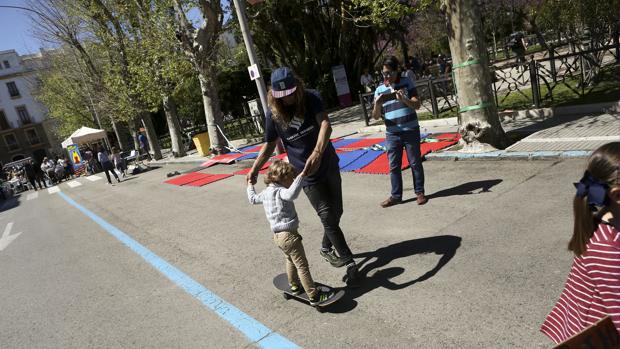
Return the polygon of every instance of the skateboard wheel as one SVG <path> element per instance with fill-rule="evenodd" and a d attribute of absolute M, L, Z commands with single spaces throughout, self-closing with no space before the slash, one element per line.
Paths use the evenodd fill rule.
<path fill-rule="evenodd" d="M 292 297 L 291 296 L 285 293 L 283 293 L 283 295 L 284 299 L 288 300 Z"/>

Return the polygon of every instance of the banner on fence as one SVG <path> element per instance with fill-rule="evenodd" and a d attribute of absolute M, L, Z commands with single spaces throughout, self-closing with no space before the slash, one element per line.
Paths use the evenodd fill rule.
<path fill-rule="evenodd" d="M 344 65 L 332 66 L 332 72 L 335 85 L 339 101 L 342 107 L 350 106 L 352 103 L 352 99 L 347 79 L 346 72 Z"/>

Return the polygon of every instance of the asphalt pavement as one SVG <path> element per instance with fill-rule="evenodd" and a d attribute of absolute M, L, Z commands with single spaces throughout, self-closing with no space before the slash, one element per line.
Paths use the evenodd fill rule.
<path fill-rule="evenodd" d="M 525 161 L 425 162 L 426 192 L 431 201 L 420 207 L 413 201 L 383 210 L 378 204 L 389 195 L 389 176 L 343 173 L 344 213 L 341 224 L 366 280 L 360 289 L 348 290 L 343 300 L 323 314 L 294 300 L 286 301 L 272 285 L 272 278 L 284 270 L 284 258 L 272 241 L 262 207 L 248 205 L 243 177 L 235 176 L 200 188 L 164 184 L 166 172 L 190 169 L 193 165 L 175 164 L 135 176 L 113 187 L 100 180 L 93 182 L 79 178 L 80 186 L 59 185 L 60 193 L 39 192 L 34 198 L 27 192 L 1 207 L 0 230 L 13 223 L 9 236 L 21 232 L 0 253 L 0 308 L 2 312 L 0 335 L 4 348 L 213 348 L 272 347 L 276 345 L 254 340 L 200 299 L 173 281 L 151 263 L 150 257 L 140 256 L 90 217 L 63 198 L 62 194 L 166 262 L 200 285 L 253 319 L 250 326 L 263 326 L 288 342 L 304 348 L 550 348 L 551 342 L 537 330 L 559 295 L 573 258 L 565 248 L 572 231 L 571 201 L 573 185 L 583 172 L 584 158 Z M 331 268 L 318 254 L 322 232 L 318 218 L 303 194 L 296 203 L 301 223 L 300 229 L 314 279 L 341 288 L 344 269 Z M 405 173 L 405 199 L 413 198 L 411 173 Z M 209 172 L 231 172 L 250 163 L 210 168 Z"/>

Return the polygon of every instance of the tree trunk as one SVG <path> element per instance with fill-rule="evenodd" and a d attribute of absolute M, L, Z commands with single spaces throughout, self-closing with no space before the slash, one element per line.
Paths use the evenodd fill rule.
<path fill-rule="evenodd" d="M 138 119 L 134 119 L 128 122 L 128 126 L 130 131 L 131 137 L 133 140 L 134 145 L 134 149 L 137 151 L 140 149 L 138 137 L 138 131 L 140 127 L 140 124 Z"/>
<path fill-rule="evenodd" d="M 162 155 L 161 150 L 154 127 L 150 113 L 144 112 L 142 115 L 142 119 L 146 132 L 146 136 L 149 143 L 149 147 L 153 155 L 154 160 L 162 159 Z"/>
<path fill-rule="evenodd" d="M 446 13 L 450 49 L 452 56 L 459 109 L 459 132 L 462 137 L 463 151 L 476 152 L 493 150 L 495 148 L 505 148 L 507 144 L 507 138 L 501 125 L 498 115 L 492 88 L 486 44 L 481 26 L 479 10 L 475 0 L 444 0 L 443 8 Z"/>
<path fill-rule="evenodd" d="M 118 122 L 114 120 L 114 118 L 110 116 L 110 119 L 112 126 L 114 132 L 121 152 L 127 150 L 127 146 L 125 141 L 122 136 L 122 132 L 119 125 L 118 126 Z"/>
<path fill-rule="evenodd" d="M 214 81 L 207 72 L 200 72 L 199 77 L 207 126 L 210 142 L 210 148 L 213 153 L 218 154 L 225 152 L 225 141 L 218 129 L 218 125 L 223 129 L 223 121 L 220 108 L 219 99 Z"/>
<path fill-rule="evenodd" d="M 172 152 L 174 157 L 182 157 L 186 155 L 181 133 L 180 127 L 178 119 L 177 110 L 176 104 L 170 95 L 164 95 L 163 98 L 163 105 L 166 117 L 170 135 L 171 141 Z"/>

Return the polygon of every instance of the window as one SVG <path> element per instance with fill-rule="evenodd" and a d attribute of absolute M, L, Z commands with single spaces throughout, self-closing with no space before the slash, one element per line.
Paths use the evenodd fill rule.
<path fill-rule="evenodd" d="M 11 151 L 20 149 L 19 145 L 18 145 L 16 137 L 12 134 L 7 134 L 9 135 L 5 135 L 4 138 L 6 144 L 10 152 Z"/>
<path fill-rule="evenodd" d="M 8 69 L 9 67 L 10 69 L 10 65 L 8 60 L 4 60 L 3 63 L 4 63 L 4 67 Z"/>
<path fill-rule="evenodd" d="M 15 83 L 16 82 L 8 82 L 6 84 L 9 91 L 9 93 L 12 98 L 15 97 L 19 97 L 20 95 L 20 93 Z"/>
<path fill-rule="evenodd" d="M 6 113 L 5 115 L 4 111 L 0 110 L 0 131 L 10 129 L 10 127 L 6 118 Z"/>
<path fill-rule="evenodd" d="M 27 129 L 26 132 L 27 137 L 30 144 L 31 145 L 35 145 L 40 143 L 40 140 L 35 129 Z"/>
<path fill-rule="evenodd" d="M 22 124 L 23 125 L 32 123 L 30 116 L 25 106 L 17 106 L 16 109 L 17 113 Z"/>

